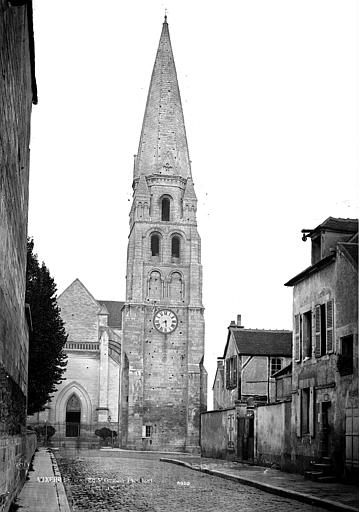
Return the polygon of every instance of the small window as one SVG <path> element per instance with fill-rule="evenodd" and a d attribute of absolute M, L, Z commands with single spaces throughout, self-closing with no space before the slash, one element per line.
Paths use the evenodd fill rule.
<path fill-rule="evenodd" d="M 159 256 L 160 248 L 160 239 L 158 234 L 153 234 L 151 237 L 151 255 L 154 256 Z"/>
<path fill-rule="evenodd" d="M 171 250 L 172 258 L 179 258 L 180 256 L 180 240 L 178 236 L 174 236 L 172 237 L 171 246 Z"/>
<path fill-rule="evenodd" d="M 228 389 L 232 389 L 237 387 L 237 356 L 235 355 L 225 360 L 227 361 L 226 362 L 226 388 Z"/>
<path fill-rule="evenodd" d="M 274 357 L 272 358 L 271 359 L 271 364 L 270 373 L 271 377 L 278 371 L 282 369 L 282 359 L 278 357 Z"/>
<path fill-rule="evenodd" d="M 326 304 L 322 304 L 321 306 L 320 304 L 320 328 L 321 332 L 320 343 L 320 355 L 322 356 L 326 354 L 327 350 L 326 342 L 327 344 L 326 335 Z"/>
<path fill-rule="evenodd" d="M 337 364 L 340 375 L 349 375 L 353 373 L 353 335 L 348 335 L 341 338 L 341 354 L 339 354 Z"/>
<path fill-rule="evenodd" d="M 161 215 L 162 221 L 169 221 L 170 219 L 170 199 L 165 197 L 165 198 L 162 199 L 162 217 Z"/>
<path fill-rule="evenodd" d="M 142 438 L 150 438 L 151 436 L 152 430 L 152 426 L 148 425 L 143 425 L 142 428 Z"/>
<path fill-rule="evenodd" d="M 302 323 L 303 331 L 303 357 L 311 358 L 312 356 L 312 313 L 313 312 L 309 311 L 303 314 L 303 325 Z"/>

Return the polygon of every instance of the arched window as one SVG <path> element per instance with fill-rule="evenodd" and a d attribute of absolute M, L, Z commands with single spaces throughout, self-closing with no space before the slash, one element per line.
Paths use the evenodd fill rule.
<path fill-rule="evenodd" d="M 171 276 L 169 284 L 169 298 L 173 300 L 180 301 L 182 301 L 183 297 L 183 286 L 182 277 L 180 273 L 176 272 L 174 272 Z"/>
<path fill-rule="evenodd" d="M 151 255 L 154 256 L 159 256 L 160 250 L 160 238 L 158 234 L 152 234 L 151 239 Z"/>
<path fill-rule="evenodd" d="M 179 258 L 180 256 L 180 238 L 177 236 L 173 236 L 171 242 L 171 252 L 172 258 Z"/>
<path fill-rule="evenodd" d="M 155 299 L 161 299 L 162 295 L 162 287 L 161 274 L 157 271 L 152 271 L 149 277 L 149 287 L 148 294 L 150 298 Z"/>
<path fill-rule="evenodd" d="M 161 210 L 162 214 L 161 217 L 162 221 L 169 221 L 170 219 L 170 199 L 166 197 L 162 199 L 161 207 L 162 206 Z"/>

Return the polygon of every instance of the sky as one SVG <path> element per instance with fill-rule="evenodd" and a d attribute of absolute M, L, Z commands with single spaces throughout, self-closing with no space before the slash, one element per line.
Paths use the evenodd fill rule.
<path fill-rule="evenodd" d="M 133 156 L 137 151 L 150 78 L 166 9 L 182 101 L 195 188 L 198 199 L 198 229 L 202 240 L 203 292 L 206 325 L 205 364 L 208 371 L 209 408 L 217 358 L 223 355 L 229 324 L 240 313 L 245 328 L 292 329 L 292 290 L 283 284 L 310 265 L 310 241 L 301 241 L 301 228 L 313 228 L 330 216 L 356 219 L 359 215 L 358 128 L 358 3 L 354 0 L 191 0 L 107 0 L 103 3 L 93 0 L 34 0 L 35 53 L 39 103 L 33 107 L 31 146 L 29 235 L 34 237 L 35 251 L 48 267 L 60 293 L 78 277 L 97 300 L 124 300 L 127 242 L 132 191 Z"/>

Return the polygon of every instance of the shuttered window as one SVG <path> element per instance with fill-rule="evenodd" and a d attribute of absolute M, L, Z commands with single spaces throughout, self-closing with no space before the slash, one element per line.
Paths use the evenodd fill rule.
<path fill-rule="evenodd" d="M 333 300 L 331 300 L 327 302 L 326 329 L 326 349 L 327 353 L 333 352 L 334 348 L 333 337 L 333 327 L 334 307 Z"/>
<path fill-rule="evenodd" d="M 298 314 L 294 316 L 294 341 L 295 361 L 299 362 L 301 359 L 300 335 L 300 315 Z"/>
<path fill-rule="evenodd" d="M 226 359 L 226 388 L 229 389 L 230 387 L 230 359 Z"/>
<path fill-rule="evenodd" d="M 319 358 L 321 355 L 321 309 L 319 305 L 318 305 L 316 306 L 315 307 L 315 357 Z"/>
<path fill-rule="evenodd" d="M 225 360 L 227 361 L 226 362 L 226 388 L 228 389 L 232 389 L 237 387 L 237 356 L 235 355 Z"/>

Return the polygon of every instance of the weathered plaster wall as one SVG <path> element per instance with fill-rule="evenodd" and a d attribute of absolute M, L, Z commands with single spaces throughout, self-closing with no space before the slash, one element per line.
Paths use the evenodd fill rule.
<path fill-rule="evenodd" d="M 293 466 L 291 462 L 291 449 L 290 430 L 287 426 L 290 424 L 291 408 L 291 401 L 281 403 L 259 406 L 255 410 L 255 432 L 256 452 L 255 456 L 258 462 L 266 464 L 277 464 L 282 470 L 293 470 Z"/>
<path fill-rule="evenodd" d="M 235 416 L 235 409 L 233 408 L 217 411 L 211 411 L 201 414 L 201 455 L 204 457 L 223 458 L 227 458 L 228 454 L 228 444 L 230 440 L 229 429 L 229 423 L 228 416 L 230 415 Z M 236 420 L 232 424 L 233 428 L 232 435 L 234 440 L 236 441 Z"/>

